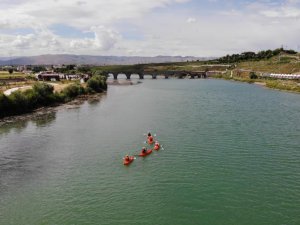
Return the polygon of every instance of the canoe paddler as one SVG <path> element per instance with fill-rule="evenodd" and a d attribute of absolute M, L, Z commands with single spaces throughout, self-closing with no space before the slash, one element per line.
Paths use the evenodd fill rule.
<path fill-rule="evenodd" d="M 149 142 L 153 142 L 153 137 L 152 136 L 148 136 L 148 140 Z"/>
<path fill-rule="evenodd" d="M 147 153 L 147 148 L 145 147 L 142 148 L 142 153 Z"/>

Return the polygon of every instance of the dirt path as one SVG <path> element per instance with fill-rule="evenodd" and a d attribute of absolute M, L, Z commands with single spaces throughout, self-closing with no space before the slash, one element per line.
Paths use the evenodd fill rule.
<path fill-rule="evenodd" d="M 25 90 L 30 89 L 33 87 L 31 86 L 25 85 L 27 86 L 16 87 L 8 89 L 3 92 L 4 94 L 4 95 L 8 96 L 12 93 L 18 90 L 24 91 Z M 69 83 L 65 84 L 51 83 L 46 83 L 48 84 L 52 86 L 53 86 L 55 92 L 60 92 L 66 87 L 71 84 Z"/>
<path fill-rule="evenodd" d="M 7 90 L 3 92 L 4 94 L 4 95 L 8 96 L 13 92 L 17 91 L 18 90 L 22 90 L 22 91 L 32 88 L 32 86 L 24 86 L 20 87 L 15 87 Z"/>

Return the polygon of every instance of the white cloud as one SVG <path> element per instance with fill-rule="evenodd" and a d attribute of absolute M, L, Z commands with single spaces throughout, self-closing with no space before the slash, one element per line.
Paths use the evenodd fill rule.
<path fill-rule="evenodd" d="M 299 45 L 300 35 L 299 19 L 300 15 L 299 0 L 288 0 L 283 4 L 278 4 L 273 1 L 258 1 L 250 3 L 245 3 L 245 7 L 228 7 L 221 11 L 210 9 L 210 11 L 200 11 L 190 8 L 174 9 L 172 5 L 186 2 L 190 0 L 80 0 L 76 1 L 70 0 L 16 0 L 7 1 L 0 4 L 0 54 L 6 54 L 11 50 L 13 55 L 33 55 L 51 53 L 68 53 L 102 55 L 182 55 L 215 56 L 250 50 L 258 50 L 278 47 L 284 44 L 292 48 Z M 56 24 L 63 24 L 77 29 L 83 32 L 92 32 L 94 37 L 67 37 L 62 34 L 54 34 L 50 27 Z M 8 29 L 15 30 L 29 28 L 30 33 L 15 35 L 11 33 L 1 33 L 1 27 L 4 31 Z M 123 32 L 130 32 L 129 26 L 134 27 L 137 34 L 143 38 L 126 38 Z M 1 7 L 3 3 L 7 8 Z M 217 0 L 206 0 L 212 2 Z"/>
<path fill-rule="evenodd" d="M 32 34 L 28 34 L 30 35 L 23 35 L 25 36 L 17 35 L 16 38 L 12 41 L 11 45 L 14 47 L 21 48 L 29 48 L 31 44 L 35 39 L 35 36 Z"/>
<path fill-rule="evenodd" d="M 0 3 L 8 7 L 0 7 L 0 28 L 7 29 L 30 29 L 34 30 L 32 34 L 21 35 L 17 36 L 12 35 L 8 38 L 15 44 L 7 44 L 17 52 L 21 48 L 28 48 L 28 54 L 36 54 L 42 49 L 35 49 L 40 48 L 48 44 L 50 49 L 54 49 L 56 44 L 62 51 L 69 52 L 76 50 L 81 50 L 85 49 L 86 53 L 99 51 L 106 52 L 112 49 L 121 38 L 121 35 L 112 27 L 119 21 L 134 19 L 133 20 L 141 18 L 155 8 L 159 8 L 166 7 L 172 4 L 185 2 L 189 0 L 149 0 L 145 1 L 135 0 L 85 0 L 81 1 L 65 0 L 45 0 L 41 2 L 40 0 L 14 0 Z M 93 31 L 95 38 L 70 39 L 68 41 L 63 34 L 59 36 L 53 34 L 49 29 L 50 26 L 56 24 L 62 24 L 76 28 L 82 31 Z"/>
<path fill-rule="evenodd" d="M 148 0 L 144 1 L 136 0 L 89 0 L 73 2 L 73 0 L 45 0 L 41 2 L 40 0 L 29 0 L 15 6 L 15 7 L 9 10 L 4 9 L 0 10 L 2 19 L 10 23 L 16 24 L 17 23 L 22 23 L 29 16 L 30 20 L 37 19 L 42 24 L 46 25 L 64 22 L 66 24 L 81 28 L 86 28 L 100 24 L 108 24 L 122 19 L 135 18 L 142 16 L 153 9 L 161 7 L 165 7 L 171 4 L 185 2 L 188 0 Z M 11 21 L 12 14 L 15 18 Z M 30 24 L 26 25 L 30 27 Z"/>
<path fill-rule="evenodd" d="M 71 40 L 70 45 L 71 49 L 81 50 L 93 48 L 94 49 L 104 51 L 111 50 L 109 49 L 113 48 L 120 36 L 118 32 L 111 30 L 113 29 L 108 29 L 103 26 L 100 26 L 96 27 L 92 27 L 91 29 L 94 33 L 94 38 L 75 39 Z"/>
<path fill-rule="evenodd" d="M 300 16 L 300 10 L 299 6 L 300 2 L 299 0 L 287 0 L 282 3 L 269 1 L 265 2 L 253 2 L 247 5 L 248 9 L 249 9 L 258 13 L 266 17 L 271 18 L 299 18 Z"/>
<path fill-rule="evenodd" d="M 196 18 L 190 17 L 185 21 L 188 23 L 195 23 L 197 21 Z"/>
<path fill-rule="evenodd" d="M 112 30 L 113 29 L 108 29 L 103 26 L 99 26 L 97 27 L 92 27 L 91 29 L 95 34 L 95 45 L 102 50 L 108 50 L 112 48 L 116 43 L 119 37 L 120 37 L 118 33 L 117 32 Z"/>
<path fill-rule="evenodd" d="M 300 9 L 295 8 L 291 7 L 281 7 L 283 8 L 275 9 L 265 10 L 261 11 L 261 14 L 267 17 L 274 18 L 299 18 L 300 16 Z"/>

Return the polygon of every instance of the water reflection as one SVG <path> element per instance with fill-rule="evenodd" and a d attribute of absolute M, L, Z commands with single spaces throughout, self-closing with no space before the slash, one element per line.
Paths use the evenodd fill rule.
<path fill-rule="evenodd" d="M 19 133 L 24 129 L 26 128 L 28 124 L 28 120 L 22 120 L 24 121 L 12 122 L 3 122 L 3 124 L 0 124 L 0 135 L 8 133 L 12 130 L 14 130 L 14 132 Z"/>
<path fill-rule="evenodd" d="M 50 125 L 55 121 L 56 117 L 56 113 L 59 109 L 78 110 L 81 106 L 87 102 L 88 104 L 92 106 L 96 106 L 103 100 L 107 97 L 107 93 L 101 93 L 103 94 L 95 95 L 94 96 L 87 98 L 89 99 L 83 101 L 81 100 L 61 106 L 57 108 L 47 108 L 44 110 L 40 111 L 36 113 L 17 116 L 0 120 L 0 136 L 11 132 L 20 133 L 32 122 L 34 124 L 38 127 L 45 127 Z"/>
<path fill-rule="evenodd" d="M 50 126 L 56 119 L 56 112 L 53 111 L 49 112 L 41 112 L 30 115 L 31 118 L 23 118 L 19 121 L 6 123 L 0 127 L 0 142 L 2 135 L 7 135 L 3 140 L 3 142 L 6 138 L 6 144 L 0 146 L 0 194 L 8 190 L 8 187 L 17 187 L 23 184 L 24 181 L 35 178 L 44 171 L 45 163 L 45 153 L 43 150 L 44 140 L 41 139 L 43 135 L 38 132 L 33 132 L 32 125 L 35 127 L 43 127 Z M 38 139 L 41 141 L 34 143 Z M 18 136 L 13 138 L 17 134 Z"/>
<path fill-rule="evenodd" d="M 48 126 L 56 119 L 56 112 L 54 111 L 45 112 L 37 113 L 24 116 L 17 117 L 11 121 L 7 120 L 4 120 L 0 126 L 0 138 L 2 134 L 7 134 L 11 132 L 20 133 L 26 128 L 30 122 L 33 122 L 37 127 L 41 127 Z"/>
<path fill-rule="evenodd" d="M 104 101 L 107 97 L 107 92 L 103 92 L 105 93 L 98 94 L 92 97 L 87 99 L 85 102 L 86 103 L 87 103 L 90 108 L 95 108 L 99 107 L 99 104 Z"/>
<path fill-rule="evenodd" d="M 51 112 L 37 117 L 35 117 L 30 121 L 34 122 L 34 124 L 38 127 L 44 127 L 48 126 L 55 121 L 56 117 L 56 112 Z"/>
<path fill-rule="evenodd" d="M 0 124 L 0 151 L 0 195 L 4 194 L 12 188 L 22 187 L 29 180 L 37 180 L 38 177 L 46 175 L 56 162 L 49 163 L 49 152 L 53 150 L 54 143 L 49 143 L 56 134 L 49 132 L 49 127 L 53 126 L 53 125 L 57 119 L 57 112 L 61 112 L 65 110 L 78 111 L 86 104 L 93 108 L 98 107 L 101 101 L 108 96 L 104 92 L 103 94 L 90 96 L 89 98 L 84 100 L 80 99 L 74 101 L 67 104 L 52 108 L 46 108 L 35 113 L 2 120 Z M 70 112 L 64 112 L 68 114 Z"/>
<path fill-rule="evenodd" d="M 29 180 L 34 179 L 39 176 L 44 169 L 45 165 L 45 160 L 46 152 L 42 151 L 42 146 L 43 142 L 33 144 L 34 140 L 39 137 L 32 137 L 23 135 L 17 139 L 10 139 L 10 143 L 0 148 L 0 194 L 12 187 L 16 187 L 21 185 L 25 181 Z"/>

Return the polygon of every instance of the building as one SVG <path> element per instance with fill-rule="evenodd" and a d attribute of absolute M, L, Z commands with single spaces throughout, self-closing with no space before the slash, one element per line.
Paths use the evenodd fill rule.
<path fill-rule="evenodd" d="M 44 81 L 59 81 L 60 79 L 60 74 L 52 72 L 53 71 L 42 71 L 44 72 L 37 73 L 35 76 L 37 80 Z"/>
<path fill-rule="evenodd" d="M 297 80 L 295 79 L 300 79 L 300 74 L 276 74 L 272 73 L 270 74 L 263 74 L 263 77 L 266 77 L 280 79 L 292 79 Z"/>

